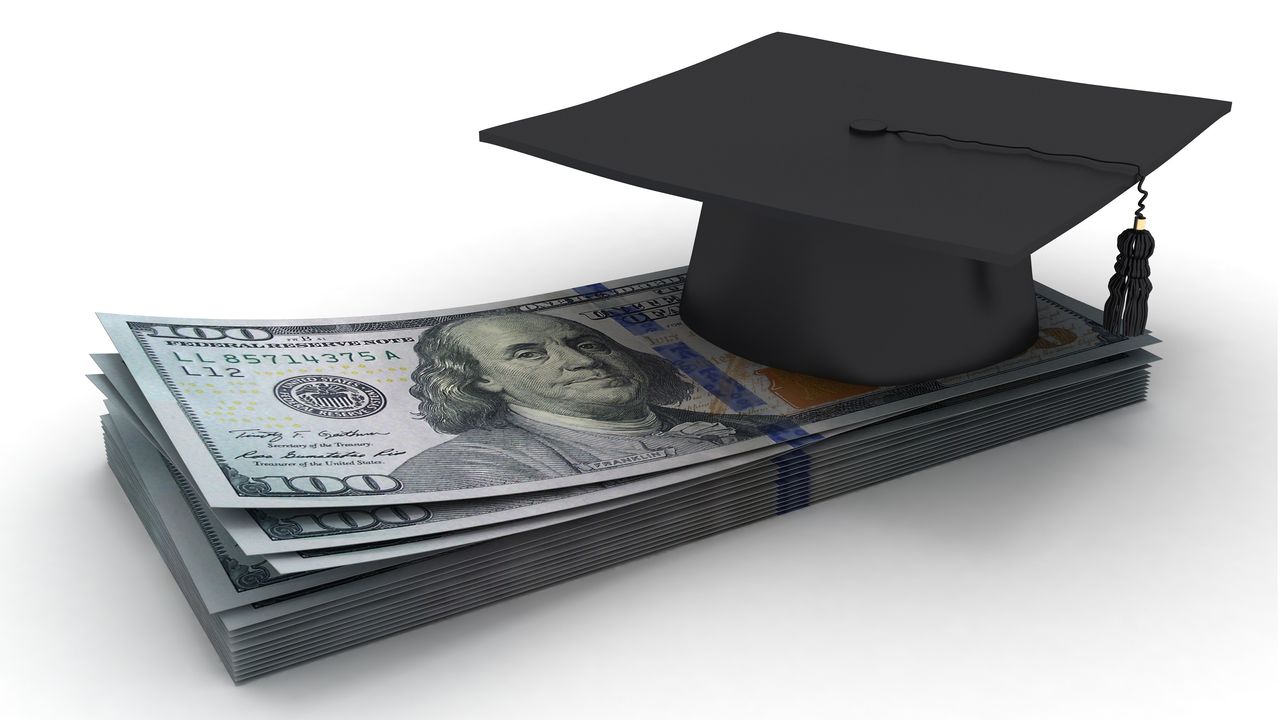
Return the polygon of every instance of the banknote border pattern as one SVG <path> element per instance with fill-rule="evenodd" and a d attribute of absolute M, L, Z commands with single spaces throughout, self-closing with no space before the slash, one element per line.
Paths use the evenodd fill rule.
<path fill-rule="evenodd" d="M 228 553 L 209 517 L 209 512 L 200 496 L 185 475 L 166 458 L 161 458 L 185 500 L 187 505 L 210 546 L 227 575 L 232 586 L 238 593 L 312 574 L 319 571 L 309 571 L 285 574 L 277 573 L 269 567 L 265 560 L 245 564 L 237 560 Z"/>

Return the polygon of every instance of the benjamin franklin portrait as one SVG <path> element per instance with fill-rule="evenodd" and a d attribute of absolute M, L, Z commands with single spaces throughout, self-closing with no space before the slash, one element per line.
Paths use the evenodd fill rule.
<path fill-rule="evenodd" d="M 408 460 L 393 473 L 408 487 L 437 488 L 479 487 L 561 477 L 696 453 L 764 434 L 762 428 L 778 418 L 711 414 L 670 407 L 690 397 L 695 389 L 671 364 L 656 356 L 628 349 L 587 325 L 553 316 L 533 313 L 504 313 L 465 317 L 425 330 L 414 348 L 418 359 L 411 392 L 419 402 L 420 417 L 438 432 L 457 436 Z"/>

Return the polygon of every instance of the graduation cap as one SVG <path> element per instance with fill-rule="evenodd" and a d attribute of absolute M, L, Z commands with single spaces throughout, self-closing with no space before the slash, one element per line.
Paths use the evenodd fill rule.
<path fill-rule="evenodd" d="M 722 348 L 766 365 L 858 383 L 888 385 L 941 377 L 991 364 L 1023 352 L 1038 338 L 1037 312 L 1030 255 L 1135 185 L 1147 197 L 1141 181 L 1231 108 L 1228 102 L 1073 83 L 914 58 L 776 32 L 680 71 L 580 105 L 484 130 L 479 139 L 612 179 L 703 202 L 682 302 L 681 315 L 693 330 Z M 1132 335 L 1144 332 L 1152 244 L 1140 199 L 1133 226 L 1121 234 L 1104 317 L 1111 332 Z"/>

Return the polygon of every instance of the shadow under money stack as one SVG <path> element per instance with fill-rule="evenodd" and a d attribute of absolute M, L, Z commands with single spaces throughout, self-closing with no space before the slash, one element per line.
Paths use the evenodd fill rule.
<path fill-rule="evenodd" d="M 691 331 L 681 320 L 683 268 L 482 307 L 382 317 L 260 322 L 101 316 L 119 354 L 94 356 L 102 372 L 90 377 L 106 397 L 105 432 L 108 462 L 233 679 L 240 681 L 741 525 L 1140 401 L 1146 394 L 1152 335 L 1120 336 L 1103 329 L 1100 312 L 1042 286 L 1035 288 L 1040 337 L 1021 355 L 980 370 L 908 385 L 870 388 L 766 367 L 726 352 Z"/>

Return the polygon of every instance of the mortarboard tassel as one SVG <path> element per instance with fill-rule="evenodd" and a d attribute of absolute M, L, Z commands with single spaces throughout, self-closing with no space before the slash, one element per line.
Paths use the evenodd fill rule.
<path fill-rule="evenodd" d="M 1139 174 L 1137 187 L 1141 195 L 1132 228 L 1124 230 L 1117 238 L 1118 253 L 1114 268 L 1114 274 L 1109 283 L 1109 296 L 1104 308 L 1104 324 L 1108 331 L 1127 336 L 1135 336 L 1144 333 L 1148 310 L 1148 299 L 1153 287 L 1149 277 L 1151 272 L 1149 260 L 1154 251 L 1154 237 L 1146 228 L 1146 219 L 1143 213 L 1147 192 L 1143 188 L 1144 177 Z"/>

